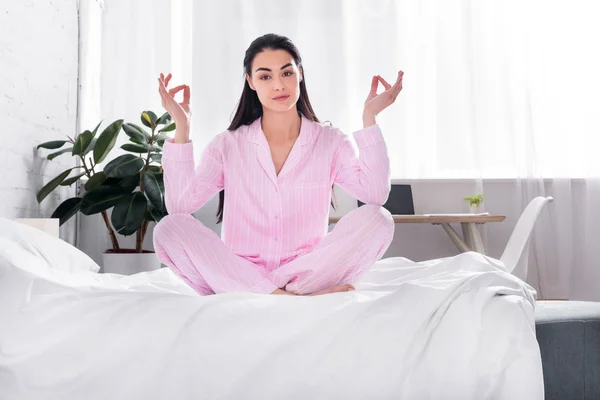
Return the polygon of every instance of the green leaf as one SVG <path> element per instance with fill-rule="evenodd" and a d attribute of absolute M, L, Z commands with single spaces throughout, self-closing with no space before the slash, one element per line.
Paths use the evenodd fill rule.
<path fill-rule="evenodd" d="M 75 140 L 75 143 L 73 147 L 72 154 L 73 155 L 81 155 L 83 151 L 87 150 L 87 149 L 93 138 L 93 136 L 92 132 L 86 130 L 83 133 L 79 134 Z"/>
<path fill-rule="evenodd" d="M 129 137 L 129 141 L 135 144 L 143 145 L 147 145 L 145 144 L 147 143 L 138 141 L 136 139 L 130 138 Z"/>
<path fill-rule="evenodd" d="M 159 173 L 161 173 L 160 166 L 154 165 L 149 165 L 147 171 L 158 174 Z"/>
<path fill-rule="evenodd" d="M 122 145 L 121 148 L 126 151 L 137 153 L 146 153 L 152 149 L 152 147 L 148 145 L 138 144 L 129 143 Z"/>
<path fill-rule="evenodd" d="M 151 136 L 140 127 L 134 124 L 128 123 L 124 123 L 122 127 L 125 133 L 136 143 L 142 144 L 146 144 L 150 141 Z"/>
<path fill-rule="evenodd" d="M 143 111 L 141 115 L 141 120 L 144 125 L 148 127 L 152 128 L 153 124 L 156 125 L 157 117 L 155 113 L 151 111 Z"/>
<path fill-rule="evenodd" d="M 142 192 L 137 191 L 132 194 L 129 194 L 123 197 L 115 206 L 112 212 L 111 219 L 112 224 L 119 234 L 126 236 L 133 234 L 139 229 L 144 219 L 148 205 L 146 198 Z"/>
<path fill-rule="evenodd" d="M 85 175 L 85 173 L 82 173 L 67 179 L 60 183 L 61 186 L 69 186 L 80 179 L 81 177 Z"/>
<path fill-rule="evenodd" d="M 154 207 L 150 208 L 151 204 L 150 204 L 148 213 L 150 218 L 147 217 L 148 220 L 154 221 L 158 223 L 161 219 L 167 215 L 168 215 L 166 211 L 162 212 L 155 209 Z"/>
<path fill-rule="evenodd" d="M 123 120 L 116 120 L 103 131 L 98 138 L 95 146 L 93 152 L 94 158 L 94 162 L 97 164 L 103 161 L 115 145 L 118 134 L 122 126 Z"/>
<path fill-rule="evenodd" d="M 125 194 L 122 188 L 115 186 L 100 186 L 85 194 L 82 199 L 81 208 L 81 212 L 86 215 L 90 215 L 102 212 L 112 207 L 119 202 L 119 201 Z"/>
<path fill-rule="evenodd" d="M 159 130 L 158 132 L 167 132 L 172 131 L 176 129 L 176 126 L 175 122 L 172 123 Z"/>
<path fill-rule="evenodd" d="M 151 154 L 150 157 L 151 161 L 154 162 L 161 163 L 162 161 L 162 154 Z"/>
<path fill-rule="evenodd" d="M 100 186 L 106 181 L 107 177 L 104 171 L 100 171 L 91 176 L 91 178 L 87 181 L 85 185 L 85 189 L 87 192 L 91 191 Z"/>
<path fill-rule="evenodd" d="M 156 122 L 157 125 L 166 124 L 170 122 L 172 118 L 168 112 L 165 112 Z"/>
<path fill-rule="evenodd" d="M 67 221 L 80 210 L 82 199 L 83 198 L 75 197 L 66 200 L 58 206 L 51 216 L 51 218 L 59 218 L 59 225 L 63 225 Z"/>
<path fill-rule="evenodd" d="M 50 149 L 57 149 L 61 147 L 66 143 L 69 142 L 66 140 L 61 140 L 57 141 L 51 141 L 42 143 L 37 146 L 37 149 L 41 148 Z"/>
<path fill-rule="evenodd" d="M 71 168 L 64 171 L 49 182 L 37 193 L 36 198 L 39 203 L 53 191 L 70 173 L 73 168 Z"/>
<path fill-rule="evenodd" d="M 119 185 L 122 180 L 122 178 L 109 178 L 107 177 L 106 181 L 102 184 L 104 185 L 115 186 L 119 186 Z"/>
<path fill-rule="evenodd" d="M 83 156 L 87 155 L 89 152 L 93 150 L 97 141 L 97 139 L 93 138 L 85 150 L 82 155 Z M 92 133 L 93 135 L 93 132 Z"/>
<path fill-rule="evenodd" d="M 164 134 L 158 134 L 155 138 L 155 142 L 160 146 L 162 147 L 165 141 L 170 138 L 168 135 Z"/>
<path fill-rule="evenodd" d="M 108 177 L 112 177 L 121 178 L 139 174 L 145 166 L 145 161 L 140 158 L 130 154 L 126 154 L 121 156 L 120 156 L 110 162 L 105 166 L 104 171 Z"/>
<path fill-rule="evenodd" d="M 48 160 L 52 160 L 58 156 L 72 151 L 72 147 L 70 147 L 65 149 L 49 154 L 47 157 Z"/>
<path fill-rule="evenodd" d="M 93 131 L 92 132 L 92 137 L 94 138 L 96 134 L 99 127 L 103 121 L 100 121 Z"/>
<path fill-rule="evenodd" d="M 153 216 L 152 213 L 153 215 L 154 208 L 151 203 L 148 203 L 147 205 L 147 209 L 144 218 L 150 222 L 152 222 L 156 221 Z"/>
<path fill-rule="evenodd" d="M 154 207 L 159 211 L 165 211 L 164 200 L 164 190 L 163 175 L 150 172 L 144 172 L 142 176 L 142 186 L 148 198 Z"/>
<path fill-rule="evenodd" d="M 119 181 L 117 185 L 124 189 L 125 192 L 130 193 L 139 186 L 140 178 L 139 173 L 134 175 L 123 178 Z"/>

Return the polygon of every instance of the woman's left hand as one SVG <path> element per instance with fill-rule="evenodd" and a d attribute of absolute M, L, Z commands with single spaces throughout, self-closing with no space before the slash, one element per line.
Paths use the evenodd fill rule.
<path fill-rule="evenodd" d="M 399 71 L 396 82 L 392 85 L 388 83 L 379 75 L 373 77 L 371 86 L 371 90 L 365 102 L 363 116 L 374 117 L 394 102 L 402 89 L 402 85 L 403 71 Z M 380 82 L 384 86 L 385 91 L 377 95 L 377 90 Z"/>

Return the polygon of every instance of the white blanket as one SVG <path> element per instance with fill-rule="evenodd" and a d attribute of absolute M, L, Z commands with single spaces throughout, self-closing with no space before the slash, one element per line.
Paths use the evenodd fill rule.
<path fill-rule="evenodd" d="M 19 265 L 0 264 L 0 400 L 180 399 L 544 399 L 540 353 L 536 339 L 533 313 L 535 290 L 505 271 L 499 262 L 471 252 L 444 260 L 408 266 L 399 259 L 380 260 L 356 291 L 315 297 L 278 296 L 238 293 L 199 297 L 168 269 L 130 276 L 36 269 L 34 259 L 23 260 Z"/>

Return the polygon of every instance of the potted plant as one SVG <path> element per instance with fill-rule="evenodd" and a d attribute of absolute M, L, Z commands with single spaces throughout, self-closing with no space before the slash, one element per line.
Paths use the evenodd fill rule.
<path fill-rule="evenodd" d="M 464 200 L 468 201 L 469 203 L 470 212 L 475 214 L 481 212 L 480 207 L 480 206 L 483 202 L 483 196 L 482 194 L 478 194 L 475 196 L 468 196 L 464 197 Z"/>
<path fill-rule="evenodd" d="M 101 214 L 113 246 L 103 254 L 103 271 L 127 274 L 159 268 L 160 263 L 152 251 L 143 250 L 142 246 L 150 221 L 159 222 L 167 213 L 164 201 L 164 187 L 161 160 L 163 143 L 168 137 L 165 133 L 176 129 L 169 114 L 165 113 L 159 119 L 153 111 L 143 111 L 141 115 L 141 121 L 150 131 L 132 123 L 123 123 L 123 119 L 114 121 L 96 138 L 97 131 L 102 122 L 97 125 L 93 131 L 86 130 L 73 139 L 51 141 L 40 144 L 36 148 L 60 149 L 68 142 L 71 146 L 50 154 L 46 157 L 51 160 L 60 155 L 68 153 L 80 159 L 81 165 L 64 171 L 45 185 L 37 194 L 37 201 L 40 202 L 60 185 L 69 186 L 82 180 L 85 191 L 79 196 L 70 198 L 61 203 L 52 214 L 52 218 L 59 218 L 60 226 L 78 212 L 86 215 Z M 120 147 L 129 153 L 120 156 L 107 163 L 101 171 L 96 166 L 103 161 L 114 147 L 121 129 L 127 134 L 130 142 Z M 136 234 L 136 249 L 125 249 L 120 247 L 116 233 L 126 236 Z M 79 170 L 76 175 L 70 176 L 73 170 Z M 93 156 L 85 158 L 91 152 Z M 110 217 L 107 212 L 112 209 Z"/>

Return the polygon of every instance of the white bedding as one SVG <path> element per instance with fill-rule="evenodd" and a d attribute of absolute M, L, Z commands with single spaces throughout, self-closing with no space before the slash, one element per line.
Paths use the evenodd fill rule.
<path fill-rule="evenodd" d="M 178 399 L 544 399 L 540 352 L 535 338 L 533 310 L 535 293 L 532 288 L 504 271 L 500 262 L 470 253 L 431 263 L 408 266 L 399 259 L 380 260 L 356 291 L 315 297 L 295 297 L 237 293 L 199 297 L 168 269 L 128 276 L 43 269 L 32 255 L 13 253 L 14 262 L 0 262 L 0 400 Z"/>

